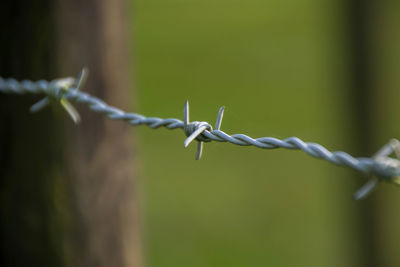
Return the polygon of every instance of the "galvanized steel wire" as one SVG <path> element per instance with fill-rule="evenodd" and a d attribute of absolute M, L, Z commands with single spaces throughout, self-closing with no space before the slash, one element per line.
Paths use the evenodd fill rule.
<path fill-rule="evenodd" d="M 241 146 L 253 146 L 264 149 L 270 149 L 281 148 L 301 150 L 311 156 L 325 160 L 337 165 L 346 166 L 365 173 L 375 175 L 382 180 L 391 181 L 399 176 L 400 164 L 397 160 L 387 157 L 393 150 L 388 149 L 387 145 L 385 152 L 377 157 L 366 157 L 356 158 L 345 152 L 341 151 L 330 151 L 318 143 L 306 142 L 297 137 L 292 137 L 281 140 L 273 137 L 252 138 L 244 134 L 228 134 L 220 129 L 221 125 L 224 107 L 219 111 L 215 129 L 207 122 L 189 122 L 189 106 L 187 101 L 184 110 L 184 121 L 174 118 L 168 118 L 164 119 L 156 117 L 147 117 L 141 114 L 126 112 L 118 108 L 109 105 L 100 99 L 90 95 L 80 90 L 84 81 L 87 72 L 84 70 L 78 79 L 70 78 L 57 79 L 49 82 L 44 80 L 36 81 L 31 81 L 27 80 L 19 81 L 11 78 L 5 79 L 0 77 L 0 92 L 6 93 L 23 94 L 29 93 L 34 94 L 44 94 L 46 97 L 31 107 L 32 112 L 38 111 L 46 105 L 50 98 L 60 101 L 74 120 L 74 121 L 79 122 L 79 115 L 68 101 L 86 104 L 94 111 L 104 115 L 113 120 L 121 120 L 133 125 L 146 125 L 153 129 L 164 127 L 168 129 L 183 129 L 185 133 L 188 137 L 185 142 L 185 148 L 192 140 L 196 139 L 199 145 L 196 159 L 200 158 L 203 146 L 203 142 L 215 141 L 220 142 L 227 142 Z M 364 197 L 371 190 L 369 190 L 356 198 Z"/>

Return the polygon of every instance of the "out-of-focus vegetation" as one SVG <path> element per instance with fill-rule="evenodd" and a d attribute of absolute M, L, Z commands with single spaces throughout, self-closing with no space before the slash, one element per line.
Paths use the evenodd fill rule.
<path fill-rule="evenodd" d="M 219 106 L 226 105 L 222 129 L 229 133 L 244 133 L 253 137 L 270 136 L 281 138 L 297 136 L 306 141 L 318 142 L 333 150 L 345 150 L 353 154 L 351 114 L 353 107 L 349 99 L 349 57 L 344 4 L 340 1 L 316 0 L 288 1 L 265 1 L 255 0 L 237 1 L 134 0 L 134 36 L 136 95 L 135 103 L 138 111 L 148 116 L 171 117 L 182 117 L 184 100 L 189 99 L 191 107 L 191 119 L 214 123 Z M 179 130 L 173 130 L 140 128 L 138 146 L 142 165 L 140 186 L 147 267 L 185 266 L 326 266 L 356 266 L 362 262 L 364 237 L 360 236 L 358 210 L 369 202 L 352 202 L 351 195 L 361 181 L 352 178 L 358 173 L 310 157 L 302 152 L 285 150 L 265 150 L 214 142 L 205 144 L 204 157 L 199 161 L 194 160 L 196 145 L 192 144 L 187 150 L 183 149 L 184 133 Z M 392 195 L 398 188 L 382 185 L 379 190 Z M 388 135 L 384 134 L 381 144 L 397 134 L 395 129 Z"/>

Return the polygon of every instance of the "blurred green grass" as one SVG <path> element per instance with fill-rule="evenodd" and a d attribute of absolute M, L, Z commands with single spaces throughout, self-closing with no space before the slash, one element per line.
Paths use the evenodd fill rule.
<path fill-rule="evenodd" d="M 305 0 L 301 1 L 230 1 L 136 0 L 134 6 L 134 37 L 136 90 L 138 111 L 148 116 L 183 118 L 183 102 L 189 98 L 191 109 L 191 119 L 207 121 L 214 124 L 219 106 L 226 105 L 222 129 L 228 133 L 244 133 L 253 137 L 270 136 L 281 138 L 297 136 L 304 140 L 322 143 L 332 150 L 346 149 L 348 128 L 346 94 L 346 58 L 341 30 L 342 7 L 334 1 Z M 154 130 L 139 127 L 139 153 L 142 165 L 140 185 L 146 260 L 149 266 L 353 266 L 357 254 L 355 226 L 352 219 L 353 203 L 345 186 L 347 179 L 353 172 L 310 157 L 304 153 L 285 150 L 264 150 L 221 143 L 206 143 L 203 158 L 197 163 L 194 159 L 196 145 L 192 144 L 187 150 L 183 148 L 184 135 L 182 131 Z"/>

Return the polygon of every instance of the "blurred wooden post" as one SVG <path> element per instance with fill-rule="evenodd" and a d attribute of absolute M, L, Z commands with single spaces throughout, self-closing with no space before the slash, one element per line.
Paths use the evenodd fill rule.
<path fill-rule="evenodd" d="M 109 121 L 103 116 L 91 112 L 86 108 L 79 108 L 83 121 L 76 127 L 60 107 L 54 106 L 34 115 L 28 113 L 29 106 L 39 97 L 0 95 L 0 102 L 0 212 L 1 220 L 0 224 L 2 252 L 0 266 L 141 266 L 134 179 L 135 174 L 131 128 L 123 123 Z M 20 79 L 51 79 L 56 77 L 75 76 L 83 66 L 89 67 L 90 72 L 86 90 L 112 104 L 130 110 L 130 78 L 127 26 L 129 22 L 125 14 L 127 8 L 122 1 L 57 1 L 43 0 L 34 2 L 20 0 L 4 2 L 1 19 L 2 33 L 1 37 L 0 75 L 4 77 L 11 76 Z"/>
<path fill-rule="evenodd" d="M 372 104 L 373 100 L 373 87 L 371 81 L 372 72 L 371 63 L 371 48 L 372 34 L 371 29 L 373 13 L 372 1 L 354 0 L 346 2 L 348 9 L 348 30 L 347 34 L 349 42 L 350 76 L 350 102 L 352 106 L 351 113 L 352 137 L 353 148 L 357 155 L 372 156 L 375 152 L 372 140 L 375 138 Z M 378 266 L 378 255 L 376 239 L 378 234 L 374 218 L 377 207 L 374 195 L 361 201 L 358 206 L 358 219 L 356 223 L 358 231 L 360 254 L 358 255 L 360 266 Z M 361 175 L 357 182 L 353 184 L 359 187 L 367 180 Z"/>
<path fill-rule="evenodd" d="M 399 47 L 400 37 L 398 29 L 399 6 L 396 2 L 355 0 L 348 2 L 350 6 L 349 19 L 349 40 L 351 40 L 352 70 L 352 86 L 353 120 L 354 130 L 353 141 L 361 155 L 371 155 L 392 138 L 400 138 L 398 122 L 399 118 L 398 103 L 400 98 L 399 83 L 400 51 Z M 360 236 L 359 242 L 362 247 L 361 266 L 399 266 L 400 262 L 398 251 L 400 232 L 398 227 L 400 220 L 398 215 L 399 191 L 395 186 L 382 183 L 377 191 L 359 204 L 359 219 L 357 223 Z"/>
<path fill-rule="evenodd" d="M 369 54 L 371 65 L 370 85 L 373 89 L 371 92 L 371 102 L 369 106 L 373 128 L 374 137 L 371 143 L 376 147 L 390 138 L 395 138 L 400 139 L 400 129 L 399 122 L 400 114 L 399 110 L 400 96 L 400 34 L 398 29 L 400 25 L 399 16 L 400 6 L 398 2 L 394 1 L 374 1 L 371 5 L 372 14 L 370 20 L 371 41 Z M 376 207 L 373 211 L 375 226 L 375 249 L 378 257 L 376 266 L 388 267 L 395 266 L 400 266 L 399 246 L 400 234 L 399 224 L 400 224 L 399 206 L 400 202 L 400 194 L 399 187 L 387 184 L 382 184 L 379 188 L 379 194 L 375 197 Z"/>

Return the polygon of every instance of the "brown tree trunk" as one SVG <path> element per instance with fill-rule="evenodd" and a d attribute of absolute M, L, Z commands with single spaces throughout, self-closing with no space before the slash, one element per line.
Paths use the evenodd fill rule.
<path fill-rule="evenodd" d="M 0 224 L 2 252 L 0 266 L 140 266 L 140 253 L 134 179 L 134 165 L 131 127 L 121 122 L 111 122 L 101 115 L 95 114 L 85 107 L 79 107 L 82 119 L 81 125 L 75 126 L 60 107 L 53 106 L 33 115 L 26 111 L 39 97 L 0 95 L 0 212 L 1 220 Z M 0 65 L 0 76 L 21 79 L 48 79 L 76 75 L 84 65 L 90 68 L 90 74 L 85 90 L 118 107 L 130 110 L 130 77 L 128 46 L 126 7 L 122 1 L 52 1 L 48 0 L 32 1 L 19 0 L 3 3 L 1 22 L 2 27 Z"/>

